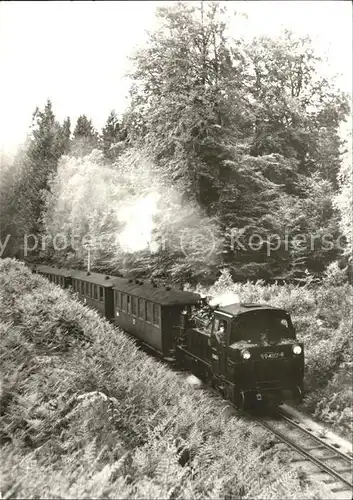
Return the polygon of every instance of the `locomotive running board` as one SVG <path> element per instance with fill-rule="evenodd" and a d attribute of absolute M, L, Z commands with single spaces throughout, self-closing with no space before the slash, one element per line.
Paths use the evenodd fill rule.
<path fill-rule="evenodd" d="M 193 358 L 197 360 L 206 366 L 210 368 L 211 368 L 211 364 L 200 358 L 194 354 L 186 350 L 182 347 L 178 346 L 177 349 L 178 349 L 184 353 L 188 356 Z"/>

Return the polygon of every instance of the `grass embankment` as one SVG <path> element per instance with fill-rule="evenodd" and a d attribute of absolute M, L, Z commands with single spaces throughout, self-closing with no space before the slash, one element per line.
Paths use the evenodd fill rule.
<path fill-rule="evenodd" d="M 1 364 L 3 373 L 1 390 L 2 498 L 294 498 L 325 498 L 312 484 L 309 488 L 302 474 L 289 468 L 287 454 L 275 452 L 271 445 L 271 437 L 262 429 L 224 415 L 224 402 L 201 391 L 195 391 L 180 376 L 137 349 L 132 341 L 95 313 L 72 299 L 69 294 L 38 276 L 33 275 L 18 262 L 7 259 L 0 261 Z"/>
<path fill-rule="evenodd" d="M 352 434 L 352 418 L 353 396 L 352 384 L 353 374 L 353 288 L 351 284 L 335 282 L 335 276 L 327 276 L 320 285 L 308 284 L 307 286 L 285 285 L 266 285 L 260 281 L 255 284 L 233 284 L 229 274 L 225 272 L 212 288 L 207 291 L 208 295 L 229 292 L 233 292 L 238 294 L 243 302 L 261 302 L 284 308 L 290 312 L 297 331 L 298 338 L 305 343 L 305 384 L 306 396 L 302 408 L 309 412 L 313 417 L 331 426 L 338 433 L 351 440 Z M 203 293 L 207 290 L 197 290 Z"/>

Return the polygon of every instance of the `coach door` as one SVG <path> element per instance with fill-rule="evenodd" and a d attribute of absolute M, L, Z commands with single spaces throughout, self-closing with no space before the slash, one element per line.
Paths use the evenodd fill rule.
<path fill-rule="evenodd" d="M 110 287 L 105 287 L 105 315 L 108 320 L 114 320 L 115 318 L 114 303 L 114 296 L 113 289 Z"/>

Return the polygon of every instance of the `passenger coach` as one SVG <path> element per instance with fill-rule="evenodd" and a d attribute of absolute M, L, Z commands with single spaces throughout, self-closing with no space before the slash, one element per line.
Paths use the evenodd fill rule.
<path fill-rule="evenodd" d="M 112 288 L 115 282 L 122 278 L 111 277 L 111 276 L 77 270 L 72 270 L 71 273 L 72 286 L 73 292 L 77 293 L 79 299 L 83 301 L 86 304 L 94 308 L 109 320 L 114 320 L 114 297 Z"/>
<path fill-rule="evenodd" d="M 120 279 L 113 284 L 115 311 L 115 324 L 119 326 L 161 354 L 166 357 L 174 355 L 175 351 L 176 339 L 180 332 L 180 315 L 185 308 L 198 303 L 200 296 L 194 293 L 180 290 L 170 289 L 170 287 L 159 287 L 149 282 L 145 283 L 139 280 L 128 280 Z"/>
<path fill-rule="evenodd" d="M 68 288 L 71 284 L 71 270 L 64 268 L 56 268 L 48 266 L 42 265 L 33 265 L 31 268 L 32 272 L 43 276 L 53 283 L 58 285 L 64 288 Z"/>

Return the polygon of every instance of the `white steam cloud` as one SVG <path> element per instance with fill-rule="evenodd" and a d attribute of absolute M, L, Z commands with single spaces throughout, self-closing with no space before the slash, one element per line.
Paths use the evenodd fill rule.
<path fill-rule="evenodd" d="M 226 306 L 231 304 L 240 303 L 240 299 L 239 295 L 233 292 L 223 292 L 225 293 L 218 294 L 212 298 L 209 302 L 210 305 L 214 307 L 217 306 Z"/>
<path fill-rule="evenodd" d="M 142 198 L 122 207 L 119 211 L 118 217 L 120 221 L 125 223 L 125 227 L 118 237 L 119 243 L 124 251 L 129 252 L 137 252 L 149 248 L 152 253 L 158 250 L 158 246 L 152 240 L 152 234 L 154 226 L 153 218 L 158 212 L 157 205 L 160 195 L 156 193 L 151 193 Z"/>

